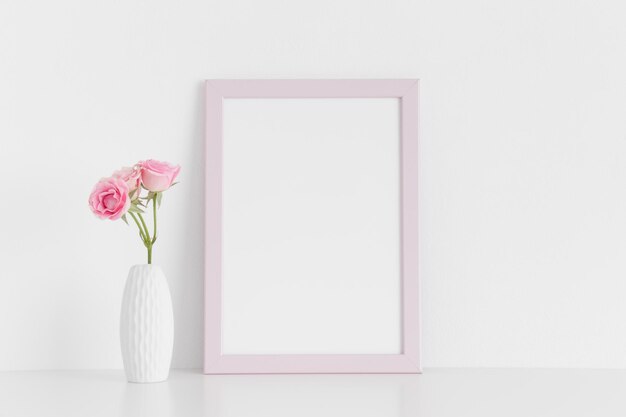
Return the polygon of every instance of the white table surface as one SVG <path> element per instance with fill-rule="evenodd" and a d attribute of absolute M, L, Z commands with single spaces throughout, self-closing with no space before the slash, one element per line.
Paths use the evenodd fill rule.
<path fill-rule="evenodd" d="M 342 417 L 449 416 L 461 417 L 474 416 L 539 417 L 543 416 L 588 417 L 626 416 L 626 370 L 520 370 L 492 369 L 426 369 L 423 375 L 256 375 L 206 376 L 195 370 L 174 370 L 168 382 L 153 384 L 128 384 L 121 371 L 36 371 L 0 373 L 0 417 L 36 416 L 89 417 L 98 416 L 119 416 L 148 417 L 171 416 L 189 417 L 200 416 Z"/>

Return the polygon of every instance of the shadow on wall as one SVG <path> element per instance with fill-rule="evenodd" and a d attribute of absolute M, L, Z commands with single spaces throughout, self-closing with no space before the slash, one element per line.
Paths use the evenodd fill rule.
<path fill-rule="evenodd" d="M 194 111 L 191 125 L 188 151 L 191 155 L 186 159 L 191 163 L 184 167 L 186 184 L 195 200 L 182 202 L 184 215 L 175 221 L 179 226 L 175 232 L 181 234 L 177 240 L 185 246 L 176 252 L 176 259 L 171 259 L 172 265 L 175 269 L 170 272 L 175 321 L 175 338 L 172 365 L 173 368 L 197 368 L 203 365 L 203 329 L 204 315 L 203 311 L 204 299 L 204 200 L 205 196 L 204 179 L 204 82 L 200 82 L 194 89 Z M 173 279 L 178 281 L 172 286 Z"/>

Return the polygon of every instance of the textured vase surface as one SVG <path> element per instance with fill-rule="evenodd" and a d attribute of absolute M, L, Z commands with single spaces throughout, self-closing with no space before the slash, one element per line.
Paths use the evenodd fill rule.
<path fill-rule="evenodd" d="M 173 313 L 171 297 L 166 278 L 159 266 L 144 264 L 131 267 L 127 279 L 123 296 L 120 326 L 120 336 L 123 361 L 128 382 L 146 383 L 164 381 L 168 378 L 172 357 L 174 330 Z"/>

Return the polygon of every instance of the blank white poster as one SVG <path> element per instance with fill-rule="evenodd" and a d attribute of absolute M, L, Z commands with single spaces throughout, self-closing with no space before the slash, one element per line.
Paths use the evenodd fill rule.
<path fill-rule="evenodd" d="M 400 104 L 398 99 L 224 99 L 223 112 L 222 354 L 401 354 L 400 206 Z"/>

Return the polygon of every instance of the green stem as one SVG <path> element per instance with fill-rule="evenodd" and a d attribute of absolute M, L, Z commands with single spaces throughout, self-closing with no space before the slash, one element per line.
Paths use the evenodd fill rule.
<path fill-rule="evenodd" d="M 154 244 L 157 238 L 157 199 L 158 193 L 155 193 L 152 200 L 153 204 L 153 233 L 152 244 Z"/>
<path fill-rule="evenodd" d="M 140 236 L 145 246 L 146 243 L 146 240 L 143 229 L 134 213 L 133 212 L 129 212 L 129 213 L 135 222 L 139 230 L 140 234 Z"/>
<path fill-rule="evenodd" d="M 150 243 L 151 241 L 150 234 L 146 224 L 141 213 L 137 213 L 137 215 L 139 218 L 143 227 L 145 236 L 146 238 L 146 243 Z"/>
<path fill-rule="evenodd" d="M 153 241 L 152 241 L 146 224 L 141 213 L 136 213 L 139 218 L 143 226 L 146 239 L 144 243 L 147 249 L 148 255 L 148 264 L 152 264 L 152 247 Z"/>
<path fill-rule="evenodd" d="M 152 252 L 153 246 L 157 238 L 157 201 L 158 193 L 155 193 L 151 198 L 153 206 L 153 235 L 151 238 L 149 230 L 145 221 L 141 213 L 135 213 L 128 211 L 139 229 L 141 238 L 144 244 L 147 249 L 148 264 L 152 264 Z"/>

